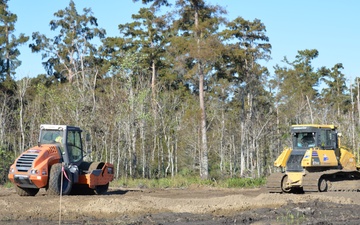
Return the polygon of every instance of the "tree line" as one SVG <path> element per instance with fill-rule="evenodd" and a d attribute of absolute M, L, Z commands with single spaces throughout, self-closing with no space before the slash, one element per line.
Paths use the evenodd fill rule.
<path fill-rule="evenodd" d="M 320 54 L 316 49 L 299 50 L 294 60 L 284 58 L 281 65 L 277 64 L 272 75 L 262 63 L 271 59 L 271 44 L 266 33 L 266 27 L 259 18 L 252 21 L 239 17 L 231 21 L 227 20 L 225 11 L 221 6 L 208 4 L 203 0 L 142 0 L 144 7 L 131 17 L 131 22 L 118 25 L 120 37 L 106 37 L 106 31 L 98 23 L 90 8 L 77 9 L 74 1 L 70 0 L 67 7 L 54 13 L 54 19 L 49 22 L 50 28 L 56 35 L 51 38 L 35 30 L 30 36 L 21 33 L 17 38 L 14 34 L 17 17 L 8 7 L 8 0 L 1 0 L 0 5 L 0 99 L 1 103 L 0 116 L 0 182 L 5 182 L 9 165 L 22 152 L 37 143 L 40 124 L 65 124 L 79 126 L 93 137 L 87 147 L 93 151 L 87 157 L 94 161 L 108 161 L 115 165 L 117 177 L 150 178 L 173 177 L 177 175 L 198 176 L 204 179 L 220 179 L 226 177 L 263 177 L 274 171 L 273 162 L 285 146 L 290 146 L 289 129 L 291 124 L 313 123 L 338 125 L 344 136 L 344 141 L 358 156 L 360 139 L 359 134 L 360 109 L 359 78 L 348 88 L 342 63 L 338 63 L 331 68 L 313 68 L 312 63 Z M 20 65 L 18 46 L 28 44 L 34 54 L 41 54 L 45 73 L 33 78 L 16 79 L 15 69 Z"/>

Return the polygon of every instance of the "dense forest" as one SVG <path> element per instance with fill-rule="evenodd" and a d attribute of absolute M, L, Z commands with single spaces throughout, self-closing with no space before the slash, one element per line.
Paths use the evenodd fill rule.
<path fill-rule="evenodd" d="M 20 153 L 37 143 L 40 124 L 65 124 L 79 126 L 92 136 L 87 148 L 93 150 L 87 157 L 94 161 L 108 161 L 115 165 L 117 177 L 151 178 L 173 177 L 177 175 L 198 176 L 204 179 L 217 179 L 233 177 L 264 177 L 274 170 L 273 162 L 285 146 L 289 146 L 289 128 L 291 124 L 313 123 L 338 125 L 344 137 L 343 141 L 358 156 L 360 140 L 359 131 L 360 113 L 359 78 L 354 79 L 352 86 L 347 86 L 342 63 L 338 63 L 331 68 L 312 68 L 312 62 L 320 53 L 315 49 L 304 49 L 297 52 L 295 59 L 284 58 L 282 66 L 275 66 L 273 75 L 263 64 L 271 58 L 271 44 L 266 33 L 266 27 L 259 18 L 249 21 L 239 17 L 231 21 L 227 20 L 225 10 L 220 6 L 207 4 L 205 0 L 176 0 L 171 4 L 166 0 L 142 0 L 143 6 L 127 23 L 118 25 L 119 37 L 108 37 L 90 8 L 78 10 L 73 0 L 67 7 L 56 12 L 49 24 L 55 36 L 49 37 L 35 30 L 30 36 L 23 34 L 15 36 L 17 16 L 8 8 L 8 0 L 2 0 L 0 4 L 0 102 L 0 183 L 5 183 L 9 166 Z M 34 54 L 41 54 L 45 73 L 32 78 L 16 79 L 15 69 L 22 63 L 18 59 L 20 45 L 28 45 Z"/>

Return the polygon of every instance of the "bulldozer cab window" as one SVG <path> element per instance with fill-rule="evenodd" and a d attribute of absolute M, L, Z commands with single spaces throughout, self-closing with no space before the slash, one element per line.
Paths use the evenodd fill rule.
<path fill-rule="evenodd" d="M 310 132 L 305 132 L 307 133 L 295 133 L 295 146 L 293 147 L 302 148 L 306 148 L 315 147 L 316 144 L 314 134 Z"/>
<path fill-rule="evenodd" d="M 324 130 L 320 130 L 320 133 L 319 137 L 320 141 L 320 145 L 322 149 L 334 149 L 334 144 L 333 142 L 337 140 L 333 140 L 332 130 L 328 130 L 322 129 Z"/>
<path fill-rule="evenodd" d="M 79 131 L 68 131 L 67 140 L 67 148 L 70 162 L 76 163 L 77 162 L 81 161 L 83 156 L 81 139 L 81 135 Z"/>

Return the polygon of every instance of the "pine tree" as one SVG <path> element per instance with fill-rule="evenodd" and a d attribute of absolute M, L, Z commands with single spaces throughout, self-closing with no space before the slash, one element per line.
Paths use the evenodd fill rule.
<path fill-rule="evenodd" d="M 207 122 L 205 102 L 206 82 L 206 76 L 211 76 L 211 70 L 219 56 L 220 58 L 223 46 L 217 34 L 220 24 L 224 22 L 224 18 L 220 16 L 226 12 L 221 7 L 208 5 L 202 0 L 179 0 L 175 2 L 178 9 L 179 19 L 174 20 L 174 29 L 177 30 L 177 35 L 172 40 L 172 44 L 178 50 L 177 55 L 178 63 L 181 62 L 185 70 L 184 76 L 193 91 L 199 95 L 200 117 L 200 159 L 200 177 L 207 180 L 209 176 L 208 141 L 207 134 Z"/>
<path fill-rule="evenodd" d="M 333 107 L 332 113 L 333 111 L 339 117 L 345 112 L 349 110 L 350 101 L 349 90 L 346 84 L 346 80 L 345 75 L 340 71 L 345 68 L 343 67 L 342 63 L 337 63 L 330 70 L 324 67 L 319 70 L 322 76 L 322 80 L 325 84 L 327 86 L 322 89 L 321 95 L 325 102 L 325 105 Z"/>
<path fill-rule="evenodd" d="M 314 118 L 313 111 L 314 107 L 313 102 L 317 99 L 319 94 L 317 89 L 321 75 L 320 73 L 315 71 L 311 64 L 312 60 L 318 57 L 319 52 L 316 49 L 299 51 L 298 54 L 293 62 L 289 62 L 285 56 L 284 61 L 289 67 L 281 67 L 277 65 L 275 67 L 275 74 L 279 90 L 278 96 L 277 96 L 281 108 L 279 111 L 288 114 L 283 116 L 292 124 L 307 123 L 314 123 Z"/>
<path fill-rule="evenodd" d="M 248 21 L 239 16 L 232 21 L 228 22 L 225 29 L 220 33 L 227 45 L 227 50 L 223 56 L 225 63 L 222 64 L 223 68 L 220 68 L 226 76 L 233 84 L 232 86 L 235 90 L 232 99 L 236 102 L 240 102 L 239 117 L 239 121 L 241 129 L 240 134 L 241 142 L 240 146 L 241 164 L 240 174 L 243 176 L 246 167 L 253 175 L 253 171 L 256 167 L 258 171 L 258 176 L 261 176 L 260 153 L 262 153 L 261 144 L 259 138 L 264 132 L 263 125 L 258 123 L 259 119 L 263 119 L 269 116 L 271 109 L 269 105 L 269 95 L 264 89 L 268 74 L 268 70 L 260 64 L 259 60 L 269 60 L 271 47 L 269 39 L 266 35 L 266 27 L 260 20 Z"/>
<path fill-rule="evenodd" d="M 58 11 L 53 15 L 58 19 L 50 20 L 50 29 L 53 31 L 59 31 L 58 35 L 51 39 L 37 32 L 33 32 L 32 37 L 33 42 L 30 46 L 32 52 L 42 52 L 42 59 L 47 59 L 42 63 L 48 75 L 53 76 L 62 82 L 67 81 L 71 83 L 81 81 L 85 84 L 87 73 L 89 73 L 88 68 L 94 68 L 98 67 L 100 63 L 96 61 L 97 51 L 96 46 L 90 42 L 95 38 L 104 38 L 106 33 L 104 29 L 98 28 L 97 18 L 93 16 L 90 8 L 83 8 L 84 14 L 79 14 L 76 9 L 75 3 L 71 0 L 68 7 L 63 10 Z"/>
<path fill-rule="evenodd" d="M 0 57 L 1 55 L 0 64 L 0 89 L 4 92 L 14 93 L 15 86 L 14 77 L 16 68 L 20 66 L 22 62 L 17 58 L 20 54 L 18 47 L 28 41 L 29 37 L 21 33 L 18 38 L 14 35 L 15 29 L 15 24 L 17 20 L 17 15 L 10 12 L 8 8 L 7 0 L 2 0 L 0 3 Z"/>

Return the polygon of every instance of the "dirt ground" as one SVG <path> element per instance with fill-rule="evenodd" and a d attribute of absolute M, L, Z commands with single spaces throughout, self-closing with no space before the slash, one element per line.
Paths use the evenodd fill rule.
<path fill-rule="evenodd" d="M 193 187 L 185 189 L 137 189 L 111 188 L 106 195 L 62 196 L 47 196 L 45 191 L 41 190 L 35 197 L 21 197 L 16 194 L 14 189 L 0 187 L 0 224 L 110 224 L 173 224 L 177 225 L 190 224 L 296 224 L 316 224 L 320 225 L 335 224 L 360 224 L 359 208 L 360 204 L 360 192 L 343 192 L 296 194 L 281 194 L 267 193 L 264 188 L 250 189 L 222 189 Z"/>

